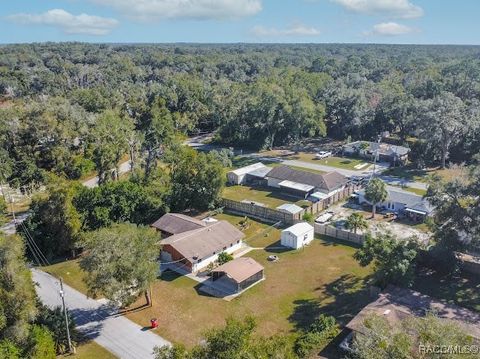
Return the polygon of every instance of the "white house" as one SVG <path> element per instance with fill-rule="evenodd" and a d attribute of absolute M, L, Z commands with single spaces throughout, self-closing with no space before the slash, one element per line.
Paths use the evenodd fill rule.
<path fill-rule="evenodd" d="M 281 232 L 281 245 L 295 249 L 299 249 L 308 244 L 313 240 L 314 236 L 314 228 L 309 224 L 305 222 L 301 222 L 303 223 L 298 223 L 286 229 Z"/>
<path fill-rule="evenodd" d="M 267 173 L 272 169 L 266 166 L 263 163 L 259 162 L 250 165 L 233 170 L 227 173 L 227 179 L 230 184 L 238 185 L 246 183 L 251 179 L 259 178 L 257 179 L 263 179 Z"/>

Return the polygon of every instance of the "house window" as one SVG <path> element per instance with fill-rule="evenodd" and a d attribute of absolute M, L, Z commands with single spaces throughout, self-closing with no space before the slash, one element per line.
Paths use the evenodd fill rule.
<path fill-rule="evenodd" d="M 224 248 L 223 246 L 223 250 L 226 250 L 227 249 L 226 245 Z"/>

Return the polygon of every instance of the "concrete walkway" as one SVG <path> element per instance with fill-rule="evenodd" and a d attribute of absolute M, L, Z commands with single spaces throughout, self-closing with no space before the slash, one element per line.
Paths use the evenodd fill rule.
<path fill-rule="evenodd" d="M 119 176 L 125 173 L 130 172 L 131 168 L 131 164 L 129 160 L 120 164 L 118 168 L 118 174 Z M 82 182 L 83 185 L 89 188 L 92 188 L 98 186 L 98 182 L 99 180 L 98 176 L 97 176 Z"/>
<path fill-rule="evenodd" d="M 133 359 L 153 358 L 153 350 L 155 346 L 171 345 L 168 341 L 150 331 L 149 329 L 143 328 L 124 317 L 116 314 L 116 309 L 109 306 L 103 301 L 97 301 L 89 298 L 72 288 L 64 284 L 66 306 L 74 318 L 77 325 L 78 330 L 120 358 Z M 59 283 L 56 278 L 40 270 L 32 269 L 33 280 L 37 283 L 36 290 L 39 297 L 44 304 L 52 307 L 61 306 L 61 299 L 59 295 Z"/>

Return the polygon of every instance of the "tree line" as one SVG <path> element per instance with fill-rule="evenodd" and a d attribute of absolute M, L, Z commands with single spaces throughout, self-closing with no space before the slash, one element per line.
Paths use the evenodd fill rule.
<path fill-rule="evenodd" d="M 302 45 L 103 45 L 75 43 L 3 45 L 0 57 L 0 177 L 14 186 L 32 190 L 45 182 L 45 172 L 52 172 L 70 179 L 77 179 L 98 171 L 102 182 L 115 178 L 117 164 L 128 155 L 136 166 L 144 166 L 148 174 L 172 137 L 189 135 L 203 131 L 216 131 L 216 141 L 224 144 L 259 149 L 297 143 L 308 138 L 373 139 L 388 130 L 396 143 L 412 148 L 411 160 L 419 166 L 471 162 L 474 154 L 479 152 L 480 49 L 473 46 Z"/>

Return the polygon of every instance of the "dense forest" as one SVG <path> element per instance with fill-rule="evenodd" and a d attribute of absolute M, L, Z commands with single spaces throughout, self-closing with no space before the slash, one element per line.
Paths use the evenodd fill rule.
<path fill-rule="evenodd" d="M 216 142 L 258 149 L 297 143 L 307 138 L 328 136 L 337 139 L 375 139 L 383 130 L 392 133 L 397 141 L 412 148 L 411 160 L 419 166 L 469 162 L 480 149 L 480 48 L 471 46 L 333 45 L 141 45 L 60 43 L 1 46 L 0 51 L 0 173 L 11 185 L 29 190 L 43 183 L 48 171 L 73 180 L 96 170 L 104 183 L 109 180 L 109 171 L 128 153 L 136 166 L 142 166 L 150 173 L 166 144 L 175 137 L 216 130 Z"/>

